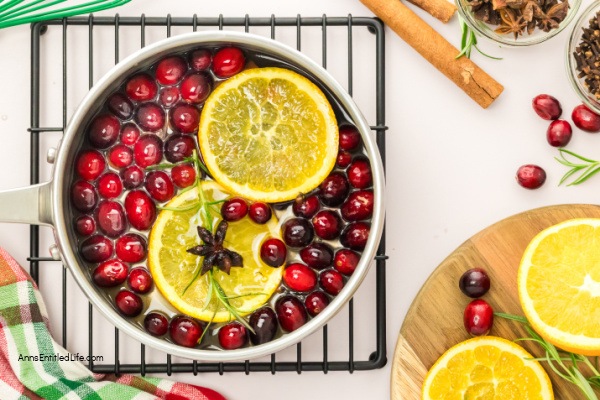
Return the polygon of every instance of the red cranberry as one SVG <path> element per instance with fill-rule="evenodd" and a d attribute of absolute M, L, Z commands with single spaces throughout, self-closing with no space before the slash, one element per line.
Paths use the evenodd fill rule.
<path fill-rule="evenodd" d="M 300 218 L 291 218 L 282 225 L 282 236 L 286 244 L 291 247 L 303 247 L 312 242 L 314 235 L 314 231 L 312 226 L 308 220 Z"/>
<path fill-rule="evenodd" d="M 174 343 L 187 347 L 195 347 L 202 335 L 203 329 L 198 322 L 188 317 L 182 316 L 176 316 L 171 321 L 169 327 L 169 334 Z"/>
<path fill-rule="evenodd" d="M 117 144 L 111 148 L 108 154 L 108 160 L 111 166 L 118 168 L 123 168 L 128 166 L 132 164 L 133 160 L 133 151 L 127 146 L 123 144 Z"/>
<path fill-rule="evenodd" d="M 480 268 L 473 268 L 466 271 L 461 277 L 459 281 L 459 287 L 462 292 L 467 296 L 473 298 L 477 298 L 482 296 L 487 293 L 490 288 L 490 278 L 484 270 Z"/>
<path fill-rule="evenodd" d="M 101 202 L 100 202 L 96 210 L 95 218 L 99 228 L 103 233 L 112 238 L 118 237 L 120 235 L 127 229 L 127 222 L 123 208 L 120 203 L 106 200 Z"/>
<path fill-rule="evenodd" d="M 128 268 L 126 264 L 116 259 L 112 259 L 103 262 L 93 270 L 92 277 L 93 281 L 100 287 L 113 287 L 121 284 L 127 279 Z"/>
<path fill-rule="evenodd" d="M 75 228 L 78 234 L 82 236 L 88 236 L 95 232 L 96 224 L 93 218 L 87 215 L 83 215 L 78 218 L 75 222 Z"/>
<path fill-rule="evenodd" d="M 260 251 L 260 256 L 262 261 L 269 266 L 277 268 L 284 264 L 287 254 L 287 250 L 285 244 L 280 240 L 276 238 L 269 238 L 262 243 Z"/>
<path fill-rule="evenodd" d="M 547 140 L 550 145 L 554 147 L 563 147 L 567 145 L 571 139 L 572 135 L 572 130 L 571 126 L 568 121 L 562 120 L 556 120 L 551 122 L 548 128 L 547 133 Z"/>
<path fill-rule="evenodd" d="M 198 130 L 199 123 L 200 117 L 200 113 L 196 107 L 192 105 L 184 103 L 181 103 L 174 107 L 170 112 L 170 119 L 172 127 L 177 131 L 184 133 L 192 133 Z"/>
<path fill-rule="evenodd" d="M 93 210 L 96 205 L 98 200 L 98 196 L 94 187 L 88 182 L 82 181 L 78 181 L 73 184 L 71 191 L 71 200 L 74 207 L 78 210 L 82 212 L 87 212 Z"/>
<path fill-rule="evenodd" d="M 166 334 L 168 330 L 168 320 L 166 316 L 159 312 L 152 312 L 148 313 L 144 319 L 144 327 L 147 332 L 154 336 L 162 336 Z"/>
<path fill-rule="evenodd" d="M 215 75 L 220 78 L 228 78 L 238 73 L 243 70 L 246 61 L 243 53 L 239 48 L 233 47 L 226 47 L 217 51 L 214 56 L 212 68 Z"/>
<path fill-rule="evenodd" d="M 97 183 L 98 191 L 102 197 L 109 199 L 118 197 L 122 193 L 123 187 L 121 180 L 118 175 L 112 172 L 110 172 L 103 175 L 99 178 Z"/>
<path fill-rule="evenodd" d="M 546 120 L 554 120 L 559 118 L 562 112 L 562 109 L 558 100 L 552 96 L 545 94 L 540 94 L 532 99 L 532 105 L 535 112 L 542 118 Z"/>
<path fill-rule="evenodd" d="M 133 291 L 140 294 L 144 294 L 149 292 L 152 288 L 153 280 L 148 270 L 144 268 L 139 267 L 131 270 L 127 279 L 128 285 Z"/>
<path fill-rule="evenodd" d="M 145 187 L 148 192 L 152 197 L 154 199 L 159 202 L 165 202 L 169 200 L 173 197 L 175 193 L 175 189 L 173 183 L 167 173 L 163 171 L 152 171 L 147 174 L 146 178 Z"/>
<path fill-rule="evenodd" d="M 218 334 L 219 343 L 222 348 L 227 350 L 231 350 L 239 348 L 245 345 L 247 341 L 247 337 L 246 328 L 238 322 L 232 322 L 220 328 Z"/>
<path fill-rule="evenodd" d="M 128 193 L 125 199 L 125 210 L 129 221 L 134 228 L 141 231 L 149 229 L 155 221 L 156 215 L 156 207 L 154 203 L 146 193 L 140 190 L 136 190 Z"/>
<path fill-rule="evenodd" d="M 276 303 L 275 307 L 280 325 L 286 331 L 291 332 L 299 328 L 306 323 L 308 317 L 303 304 L 296 297 L 288 295 L 279 298 Z"/>
<path fill-rule="evenodd" d="M 136 120 L 141 128 L 147 131 L 156 132 L 160 130 L 164 127 L 165 123 L 165 115 L 164 111 L 161 107 L 154 103 L 147 103 L 140 105 L 136 113 Z"/>
<path fill-rule="evenodd" d="M 190 165 L 183 165 L 178 165 L 172 168 L 171 173 L 171 177 L 175 185 L 180 188 L 185 188 L 190 186 L 195 183 L 196 175 L 196 170 Z"/>
<path fill-rule="evenodd" d="M 478 298 L 467 305 L 464 312 L 464 325 L 467 332 L 474 336 L 479 336 L 486 335 L 491 330 L 493 323 L 493 309 L 488 303 Z"/>
<path fill-rule="evenodd" d="M 116 256 L 122 261 L 130 263 L 136 263 L 142 261 L 146 256 L 147 247 L 146 240 L 140 235 L 133 233 L 127 233 L 116 240 L 115 247 Z"/>
<path fill-rule="evenodd" d="M 341 207 L 341 213 L 343 218 L 348 221 L 355 221 L 369 219 L 372 217 L 374 200 L 374 196 L 372 190 L 360 190 L 351 193 L 345 203 Z"/>
<path fill-rule="evenodd" d="M 122 127 L 120 135 L 121 144 L 122 143 L 128 146 L 132 146 L 136 143 L 140 136 L 140 132 L 136 125 L 132 124 L 127 124 Z"/>
<path fill-rule="evenodd" d="M 335 269 L 341 273 L 345 275 L 352 275 L 356 268 L 360 260 L 360 255 L 352 250 L 346 249 L 341 249 L 336 252 L 333 263 Z"/>
<path fill-rule="evenodd" d="M 131 189 L 139 187 L 143 182 L 144 178 L 144 174 L 142 170 L 137 166 L 131 166 L 124 169 L 121 173 L 121 178 L 123 182 L 124 188 Z"/>
<path fill-rule="evenodd" d="M 546 179 L 546 174 L 544 170 L 540 167 L 536 165 L 531 164 L 527 164 L 520 167 L 517 171 L 516 178 L 518 183 L 523 187 L 529 189 L 536 189 L 542 186 Z"/>
<path fill-rule="evenodd" d="M 349 184 L 345 174 L 338 172 L 333 172 L 322 182 L 319 188 L 319 197 L 322 203 L 328 206 L 334 207 L 340 205 L 344 202 L 349 191 Z"/>
<path fill-rule="evenodd" d="M 157 93 L 157 86 L 154 80 L 147 74 L 142 73 L 134 76 L 127 81 L 125 90 L 128 97 L 135 101 L 146 101 L 154 99 Z"/>
<path fill-rule="evenodd" d="M 370 224 L 363 222 L 354 222 L 347 226 L 340 237 L 340 241 L 343 246 L 355 250 L 361 251 L 365 248 L 368 238 L 370 230 Z"/>
<path fill-rule="evenodd" d="M 312 223 L 314 227 L 315 234 L 319 237 L 326 240 L 332 240 L 338 237 L 343 227 L 343 224 L 337 212 L 330 210 L 323 210 L 318 213 L 312 218 Z"/>
<path fill-rule="evenodd" d="M 187 65 L 184 59 L 178 56 L 170 56 L 172 57 L 167 57 L 158 62 L 155 73 L 156 79 L 160 84 L 165 85 L 171 85 L 179 82 L 186 72 L 187 70 Z"/>
<path fill-rule="evenodd" d="M 230 222 L 237 221 L 243 218 L 248 212 L 248 207 L 246 203 L 243 199 L 239 198 L 233 198 L 224 202 L 221 208 L 221 214 L 224 220 Z"/>
<path fill-rule="evenodd" d="M 329 299 L 327 295 L 323 292 L 319 291 L 315 291 L 307 296 L 305 300 L 305 306 L 309 314 L 314 317 L 315 316 L 322 312 L 325 307 L 329 304 Z"/>
<path fill-rule="evenodd" d="M 130 119 L 133 114 L 133 106 L 130 100 L 126 96 L 121 93 L 115 93 L 109 97 L 107 104 L 108 108 L 114 115 L 118 117 L 122 120 L 126 120 Z"/>
<path fill-rule="evenodd" d="M 371 167 L 369 162 L 367 158 L 361 157 L 357 157 L 350 165 L 347 170 L 348 180 L 352 186 L 358 189 L 364 189 L 370 187 L 372 184 L 372 178 Z"/>
<path fill-rule="evenodd" d="M 264 224 L 268 222 L 272 217 L 272 213 L 271 209 L 268 204 L 258 202 L 252 204 L 249 208 L 248 214 L 251 220 L 259 224 Z"/>
<path fill-rule="evenodd" d="M 206 73 L 198 72 L 186 76 L 180 85 L 181 96 L 184 101 L 195 104 L 203 103 L 208 97 L 211 91 L 211 79 Z"/>
<path fill-rule="evenodd" d="M 294 263 L 287 266 L 284 271 L 283 278 L 284 283 L 292 290 L 298 292 L 307 292 L 313 290 L 317 283 L 317 277 L 314 271 L 306 265 L 298 263 Z"/>
<path fill-rule="evenodd" d="M 254 332 L 250 332 L 250 338 L 253 344 L 257 345 L 269 342 L 273 339 L 277 330 L 277 321 L 275 313 L 271 308 L 265 307 L 257 310 L 249 317 L 249 324 L 252 328 Z"/>
<path fill-rule="evenodd" d="M 108 260 L 112 256 L 113 252 L 113 246 L 112 241 L 104 236 L 100 235 L 94 235 L 82 242 L 80 248 L 80 252 L 83 258 L 87 261 L 91 263 L 99 263 Z"/>
<path fill-rule="evenodd" d="M 172 163 L 175 163 L 183 161 L 186 158 L 191 156 L 196 148 L 196 145 L 193 137 L 189 135 L 174 134 L 169 137 L 165 143 L 164 148 L 164 153 L 167 160 Z"/>
<path fill-rule="evenodd" d="M 136 164 L 143 168 L 159 163 L 161 161 L 163 154 L 162 149 L 163 145 L 161 140 L 155 135 L 150 134 L 141 136 L 134 146 L 134 157 Z"/>
<path fill-rule="evenodd" d="M 345 168 L 349 166 L 352 160 L 352 155 L 350 152 L 343 150 L 339 150 L 336 161 L 336 165 L 340 168 Z"/>
<path fill-rule="evenodd" d="M 321 273 L 319 277 L 320 286 L 329 294 L 335 296 L 340 293 L 344 286 L 344 282 L 343 277 L 337 270 L 326 270 Z"/>
<path fill-rule="evenodd" d="M 169 87 L 163 88 L 160 92 L 159 97 L 159 101 L 164 107 L 169 108 L 176 104 L 180 99 L 181 97 L 179 89 L 176 87 Z"/>
<path fill-rule="evenodd" d="M 142 312 L 143 308 L 143 302 L 141 298 L 136 294 L 128 290 L 121 290 L 115 297 L 115 302 L 118 309 L 122 314 L 128 317 L 134 317 L 138 315 Z"/>
<path fill-rule="evenodd" d="M 347 151 L 354 151 L 358 149 L 361 144 L 361 138 L 360 134 L 358 130 L 355 126 L 351 125 L 344 125 L 339 128 L 339 145 L 340 149 Z"/>
<path fill-rule="evenodd" d="M 596 114 L 585 105 L 582 104 L 575 107 L 572 113 L 572 119 L 576 126 L 581 129 L 588 132 L 595 133 L 600 131 L 600 115 Z"/>
<path fill-rule="evenodd" d="M 317 196 L 313 196 L 305 197 L 306 198 L 300 197 L 293 203 L 292 209 L 295 216 L 304 218 L 309 219 L 313 217 L 317 213 L 320 208 L 320 204 Z"/>
<path fill-rule="evenodd" d="M 212 54 L 209 50 L 205 49 L 198 49 L 191 53 L 189 58 L 191 67 L 196 71 L 203 71 L 209 68 L 212 61 Z"/>
<path fill-rule="evenodd" d="M 299 253 L 300 257 L 309 267 L 317 269 L 322 269 L 332 265 L 333 259 L 333 250 L 328 244 L 322 243 L 313 243 L 302 249 Z"/>
<path fill-rule="evenodd" d="M 106 163 L 101 153 L 95 150 L 87 150 L 81 152 L 78 156 L 76 162 L 76 170 L 79 176 L 85 180 L 92 181 L 96 179 L 104 170 L 106 166 Z"/>
<path fill-rule="evenodd" d="M 88 139 L 93 146 L 100 149 L 105 149 L 113 145 L 118 139 L 120 131 L 120 121 L 114 116 L 106 114 L 102 114 L 94 118 L 88 130 Z"/>

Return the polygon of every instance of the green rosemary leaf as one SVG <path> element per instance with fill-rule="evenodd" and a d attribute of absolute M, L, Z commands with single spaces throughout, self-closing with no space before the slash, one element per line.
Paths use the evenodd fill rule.
<path fill-rule="evenodd" d="M 160 210 L 164 210 L 178 212 L 189 211 L 194 209 L 200 207 L 200 202 L 196 202 L 198 203 L 193 203 L 187 206 L 183 207 L 174 207 L 162 206 L 158 206 L 156 207 Z"/>
<path fill-rule="evenodd" d="M 502 57 L 498 57 L 492 56 L 488 54 L 483 52 L 475 43 L 473 46 L 478 52 L 486 57 L 496 60 L 500 60 L 504 59 Z"/>
<path fill-rule="evenodd" d="M 576 384 L 585 395 L 588 400 L 599 400 L 590 384 L 580 371 L 574 366 L 570 368 L 571 372 L 576 378 Z"/>
<path fill-rule="evenodd" d="M 511 320 L 517 321 L 524 324 L 528 324 L 527 318 L 511 314 L 499 312 L 494 312 L 494 316 L 506 319 Z"/>
<path fill-rule="evenodd" d="M 563 175 L 563 176 L 559 182 L 559 186 L 563 184 L 566 180 L 574 174 L 580 171 L 584 167 L 576 167 L 574 168 L 573 168 Z"/>
<path fill-rule="evenodd" d="M 564 153 L 568 154 L 572 156 L 588 163 L 597 163 L 600 161 L 590 159 L 585 157 L 566 149 L 562 148 L 558 150 L 564 158 Z"/>
<path fill-rule="evenodd" d="M 600 165 L 596 164 L 592 164 L 587 168 L 584 171 L 577 179 L 572 182 L 568 184 L 568 186 L 577 185 L 582 183 L 586 181 L 600 171 Z"/>

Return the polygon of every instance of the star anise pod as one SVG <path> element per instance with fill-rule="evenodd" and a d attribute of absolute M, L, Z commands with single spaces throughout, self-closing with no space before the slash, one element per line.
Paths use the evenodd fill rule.
<path fill-rule="evenodd" d="M 569 5 L 567 0 L 560 3 L 555 4 L 550 7 L 544 12 L 541 7 L 534 8 L 534 16 L 538 21 L 537 23 L 539 28 L 548 33 L 550 30 L 558 28 L 560 23 L 566 18 L 568 11 Z"/>
<path fill-rule="evenodd" d="M 243 267 L 243 260 L 242 256 L 235 252 L 225 248 L 223 244 L 228 226 L 227 221 L 221 221 L 217 227 L 214 235 L 206 228 L 199 226 L 197 228 L 198 234 L 204 244 L 187 249 L 187 252 L 195 255 L 204 257 L 203 264 L 201 271 L 201 275 L 203 275 L 212 269 L 215 265 L 221 270 L 229 275 L 231 267 Z"/>
<path fill-rule="evenodd" d="M 527 26 L 527 22 L 520 13 L 520 11 L 515 11 L 509 8 L 505 9 L 498 10 L 502 21 L 502 23 L 494 32 L 501 34 L 506 34 L 513 33 L 516 39 L 520 35 L 521 35 Z"/>

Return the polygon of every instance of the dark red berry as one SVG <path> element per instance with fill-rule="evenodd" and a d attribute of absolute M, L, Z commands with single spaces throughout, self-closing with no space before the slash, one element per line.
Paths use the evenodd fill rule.
<path fill-rule="evenodd" d="M 324 243 L 313 243 L 300 250 L 299 254 L 303 262 L 305 262 L 309 267 L 317 269 L 322 269 L 331 266 L 333 261 L 333 249 L 328 244 Z"/>
<path fill-rule="evenodd" d="M 486 335 L 491 330 L 493 323 L 493 318 L 494 316 L 492 307 L 488 303 L 478 298 L 467 305 L 464 312 L 464 325 L 467 332 L 474 336 L 479 336 Z"/>
<path fill-rule="evenodd" d="M 523 187 L 529 189 L 536 189 L 542 186 L 546 179 L 546 174 L 544 170 L 540 167 L 536 165 L 531 164 L 527 164 L 520 167 L 517 171 L 516 178 L 518 183 Z"/>
<path fill-rule="evenodd" d="M 156 219 L 156 207 L 154 203 L 146 193 L 140 190 L 136 190 L 128 193 L 125 199 L 125 209 L 128 220 L 134 228 L 141 231 L 149 229 Z"/>
<path fill-rule="evenodd" d="M 180 99 L 181 97 L 179 89 L 176 87 L 166 87 L 161 90 L 159 96 L 159 101 L 164 107 L 169 108 L 176 104 Z"/>
<path fill-rule="evenodd" d="M 87 215 L 83 215 L 78 218 L 75 222 L 75 228 L 78 234 L 82 236 L 88 236 L 95 232 L 96 224 L 93 218 Z"/>
<path fill-rule="evenodd" d="M 568 121 L 562 120 L 556 120 L 551 122 L 548 128 L 547 133 L 547 140 L 550 145 L 554 147 L 563 147 L 567 145 L 571 139 L 572 135 L 572 130 L 571 126 Z"/>
<path fill-rule="evenodd" d="M 320 203 L 317 196 L 313 196 L 303 197 L 299 197 L 293 204 L 292 209 L 294 214 L 298 217 L 309 219 L 313 217 L 320 209 Z"/>
<path fill-rule="evenodd" d="M 126 168 L 120 173 L 124 188 L 131 189 L 139 187 L 143 183 L 144 177 L 144 173 L 139 167 L 134 165 Z"/>
<path fill-rule="evenodd" d="M 238 322 L 232 322 L 220 328 L 218 334 L 219 343 L 222 348 L 227 350 L 231 350 L 239 348 L 245 345 L 247 341 L 247 334 L 246 329 L 243 325 Z"/>
<path fill-rule="evenodd" d="M 322 312 L 325 307 L 329 304 L 329 298 L 324 292 L 320 291 L 315 291 L 307 296 L 305 300 L 305 305 L 306 309 L 311 316 L 315 316 Z"/>
<path fill-rule="evenodd" d="M 104 236 L 100 235 L 93 235 L 81 243 L 80 248 L 80 253 L 85 260 L 91 263 L 99 263 L 108 260 L 112 256 L 113 252 L 113 246 L 112 241 Z"/>
<path fill-rule="evenodd" d="M 349 191 L 349 183 L 344 173 L 338 172 L 333 172 L 322 182 L 319 188 L 319 197 L 322 203 L 333 208 L 340 205 L 345 201 Z"/>
<path fill-rule="evenodd" d="M 126 124 L 121 128 L 120 139 L 122 143 L 128 146 L 132 146 L 136 143 L 140 136 L 140 132 L 136 125 L 132 124 Z"/>
<path fill-rule="evenodd" d="M 299 328 L 306 323 L 307 319 L 308 319 L 305 307 L 296 297 L 288 295 L 279 298 L 276 303 L 275 307 L 278 319 L 281 326 L 285 331 L 291 332 Z"/>
<path fill-rule="evenodd" d="M 164 127 L 165 123 L 165 112 L 161 107 L 154 103 L 144 103 L 137 109 L 135 118 L 140 127 L 145 131 L 156 132 L 160 130 Z"/>
<path fill-rule="evenodd" d="M 284 283 L 292 290 L 298 292 L 307 292 L 313 290 L 317 283 L 317 277 L 314 271 L 306 265 L 298 263 L 292 263 L 287 266 L 284 271 L 283 278 Z"/>
<path fill-rule="evenodd" d="M 185 101 L 194 104 L 199 104 L 204 102 L 208 97 L 211 91 L 212 82 L 210 76 L 202 72 L 197 72 L 186 76 L 180 85 L 181 98 Z"/>
<path fill-rule="evenodd" d="M 320 286 L 329 294 L 335 296 L 340 293 L 344 286 L 344 282 L 343 277 L 337 270 L 325 270 L 320 274 L 319 279 Z"/>
<path fill-rule="evenodd" d="M 131 270 L 127 279 L 128 285 L 133 291 L 140 294 L 144 294 L 149 292 L 152 288 L 153 280 L 148 270 L 142 267 L 138 267 Z"/>
<path fill-rule="evenodd" d="M 107 104 L 108 108 L 114 115 L 118 117 L 122 120 L 126 120 L 130 119 L 133 114 L 133 106 L 130 100 L 126 96 L 121 93 L 115 93 L 109 97 Z"/>
<path fill-rule="evenodd" d="M 361 138 L 360 134 L 358 130 L 355 126 L 351 125 L 344 125 L 339 128 L 339 146 L 341 150 L 350 151 L 354 151 L 358 149 L 361 144 Z"/>
<path fill-rule="evenodd" d="M 192 105 L 184 103 L 181 103 L 171 109 L 170 114 L 170 119 L 172 127 L 177 131 L 183 133 L 192 133 L 197 131 L 200 117 L 200 113 L 196 107 Z"/>
<path fill-rule="evenodd" d="M 178 165 L 172 168 L 171 173 L 171 177 L 175 185 L 180 188 L 185 188 L 191 186 L 195 182 L 196 176 L 196 170 L 191 165 L 187 165 Z"/>
<path fill-rule="evenodd" d="M 338 153 L 337 157 L 336 162 L 337 167 L 341 168 L 345 168 L 349 166 L 352 160 L 352 155 L 351 153 L 344 150 L 340 150 Z"/>
<path fill-rule="evenodd" d="M 335 253 L 333 264 L 335 269 L 341 273 L 345 275 L 352 275 L 356 268 L 360 260 L 360 255 L 352 250 L 346 249 L 340 249 Z"/>
<path fill-rule="evenodd" d="M 354 222 L 347 226 L 345 230 L 341 233 L 340 241 L 343 246 L 355 250 L 362 251 L 365 247 L 369 236 L 370 228 L 370 224 L 363 222 Z"/>
<path fill-rule="evenodd" d="M 118 144 L 113 146 L 108 153 L 108 160 L 111 166 L 115 168 L 123 168 L 128 166 L 132 164 L 133 160 L 133 152 L 131 148 L 123 144 Z"/>
<path fill-rule="evenodd" d="M 203 71 L 209 68 L 211 64 L 212 60 L 212 54 L 209 50 L 205 49 L 199 49 L 192 52 L 189 57 L 190 64 L 192 69 L 196 71 Z"/>
<path fill-rule="evenodd" d="M 147 332 L 154 336 L 162 336 L 167 333 L 169 324 L 168 320 L 166 316 L 159 312 L 149 312 L 144 319 L 144 327 Z"/>
<path fill-rule="evenodd" d="M 284 243 L 280 240 L 276 238 L 269 238 L 262 243 L 260 251 L 260 256 L 262 261 L 269 266 L 277 268 L 284 264 L 287 256 L 287 249 Z"/>
<path fill-rule="evenodd" d="M 123 189 L 122 181 L 118 175 L 112 172 L 110 172 L 103 175 L 98 179 L 97 187 L 100 195 L 105 198 L 110 199 L 118 197 L 122 193 Z"/>
<path fill-rule="evenodd" d="M 98 196 L 95 189 L 93 185 L 88 182 L 82 181 L 81 180 L 74 183 L 71 190 L 71 201 L 74 207 L 78 210 L 82 212 L 87 212 L 93 210 L 96 205 L 98 200 Z"/>
<path fill-rule="evenodd" d="M 216 52 L 213 58 L 212 68 L 215 75 L 220 78 L 228 78 L 242 71 L 245 65 L 245 57 L 242 51 L 236 47 L 224 47 Z"/>
<path fill-rule="evenodd" d="M 92 181 L 96 179 L 104 170 L 106 166 L 105 160 L 101 153 L 95 150 L 85 150 L 80 153 L 77 158 L 76 163 L 76 170 L 79 176 L 85 180 Z"/>
<path fill-rule="evenodd" d="M 221 214 L 224 220 L 230 222 L 237 221 L 245 217 L 248 212 L 248 208 L 247 204 L 243 199 L 239 198 L 233 198 L 224 202 L 221 208 Z"/>
<path fill-rule="evenodd" d="M 552 96 L 545 94 L 540 94 L 532 99 L 532 105 L 535 112 L 542 118 L 546 120 L 554 120 L 559 118 L 562 112 L 562 109 L 558 100 Z"/>
<path fill-rule="evenodd" d="M 461 277 L 459 281 L 459 287 L 462 292 L 467 296 L 473 298 L 477 298 L 482 296 L 487 293 L 490 288 L 490 279 L 485 270 L 478 268 L 473 268 L 466 271 Z"/>
<path fill-rule="evenodd" d="M 282 226 L 282 236 L 285 243 L 291 247 L 303 247 L 312 242 L 314 235 L 314 231 L 312 226 L 308 220 L 301 218 L 290 218 Z"/>
<path fill-rule="evenodd" d="M 330 210 L 322 210 L 315 215 L 312 219 L 312 223 L 314 228 L 315 234 L 319 237 L 326 240 L 332 240 L 337 238 L 340 234 L 343 227 L 343 223 L 337 212 Z"/>
<path fill-rule="evenodd" d="M 120 122 L 114 115 L 102 114 L 96 117 L 95 117 L 88 129 L 88 138 L 90 143 L 95 147 L 101 149 L 105 149 L 113 145 L 119 137 L 120 131 Z"/>
<path fill-rule="evenodd" d="M 145 187 L 148 192 L 152 198 L 159 202 L 165 202 L 169 200 L 173 197 L 175 193 L 175 189 L 173 183 L 171 179 L 167 173 L 163 171 L 152 171 L 147 174 L 146 178 Z"/>
<path fill-rule="evenodd" d="M 161 161 L 163 154 L 162 149 L 163 145 L 161 139 L 155 135 L 149 134 L 141 136 L 134 146 L 134 158 L 137 165 L 143 168 L 145 168 L 151 165 L 157 164 Z"/>
<path fill-rule="evenodd" d="M 147 247 L 146 240 L 142 236 L 135 233 L 127 233 L 116 240 L 115 245 L 115 252 L 117 257 L 124 262 L 135 263 L 142 261 L 146 256 Z"/>
<path fill-rule="evenodd" d="M 351 193 L 346 201 L 342 205 L 340 210 L 343 218 L 348 221 L 356 221 L 370 219 L 372 216 L 374 204 L 374 196 L 372 190 L 359 190 Z"/>
<path fill-rule="evenodd" d="M 125 90 L 128 97 L 133 100 L 138 102 L 151 100 L 154 99 L 157 93 L 157 86 L 154 80 L 147 74 L 142 73 L 134 76 L 127 81 Z"/>
<path fill-rule="evenodd" d="M 202 335 L 203 329 L 198 322 L 188 317 L 182 316 L 176 316 L 171 321 L 169 327 L 169 334 L 174 343 L 187 347 L 195 347 Z"/>
<path fill-rule="evenodd" d="M 357 157 L 350 165 L 347 170 L 348 180 L 352 186 L 358 189 L 365 189 L 372 186 L 372 176 L 371 167 L 368 159 L 361 157 Z"/>
<path fill-rule="evenodd" d="M 95 268 L 92 274 L 92 279 L 98 286 L 105 287 L 113 287 L 122 284 L 126 280 L 128 272 L 128 268 L 126 264 L 116 259 L 113 259 L 102 262 L 99 266 Z"/>
<path fill-rule="evenodd" d="M 174 134 L 169 137 L 166 141 L 164 147 L 164 151 L 165 157 L 169 162 L 174 163 L 181 162 L 186 158 L 191 156 L 196 148 L 195 140 L 192 136 L 188 135 Z"/>
<path fill-rule="evenodd" d="M 127 220 L 121 204 L 117 202 L 105 200 L 99 203 L 95 213 L 95 218 L 99 228 L 103 233 L 112 238 L 118 237 L 120 235 L 127 229 Z"/>
<path fill-rule="evenodd" d="M 171 85 L 179 82 L 187 71 L 187 64 L 184 59 L 178 56 L 170 56 L 172 57 L 167 57 L 158 62 L 155 73 L 156 80 L 163 85 Z"/>
<path fill-rule="evenodd" d="M 579 128 L 585 131 L 593 133 L 600 132 L 600 116 L 591 110 L 586 106 L 586 105 L 582 104 L 575 107 L 572 113 L 572 119 L 575 125 Z"/>
<path fill-rule="evenodd" d="M 272 212 L 270 206 L 264 203 L 257 202 L 250 205 L 249 209 L 248 214 L 251 220 L 259 224 L 265 224 L 270 220 L 272 216 Z"/>
<path fill-rule="evenodd" d="M 115 302 L 118 310 L 124 315 L 128 317 L 134 317 L 138 315 L 142 312 L 143 308 L 143 302 L 141 298 L 136 294 L 128 290 L 120 290 L 115 297 Z"/>
<path fill-rule="evenodd" d="M 256 345 L 266 343 L 272 340 L 277 330 L 277 319 L 275 313 L 271 308 L 265 307 L 257 310 L 249 317 L 249 324 L 255 333 L 250 332 L 250 338 L 252 343 Z"/>

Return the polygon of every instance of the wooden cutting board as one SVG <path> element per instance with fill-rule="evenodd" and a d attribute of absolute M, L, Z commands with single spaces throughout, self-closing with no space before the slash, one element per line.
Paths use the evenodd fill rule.
<path fill-rule="evenodd" d="M 481 231 L 457 248 L 432 274 L 423 286 L 413 302 L 401 328 L 392 363 L 391 400 L 412 400 L 421 398 L 421 387 L 426 372 L 448 348 L 470 337 L 464 329 L 462 319 L 464 308 L 471 300 L 458 289 L 458 281 L 463 272 L 474 267 L 483 267 L 491 278 L 491 289 L 483 298 L 497 311 L 523 315 L 518 299 L 516 277 L 521 257 L 530 240 L 543 229 L 568 219 L 586 217 L 600 218 L 600 206 L 588 205 L 560 205 L 531 210 L 505 219 Z M 581 400 L 583 395 L 574 386 L 556 377 L 547 366 L 542 363 L 552 379 L 556 400 Z M 510 339 L 526 336 L 525 332 L 517 323 L 496 318 L 490 334 Z M 526 349 L 536 356 L 541 355 L 538 346 L 524 342 L 520 342 Z"/>

